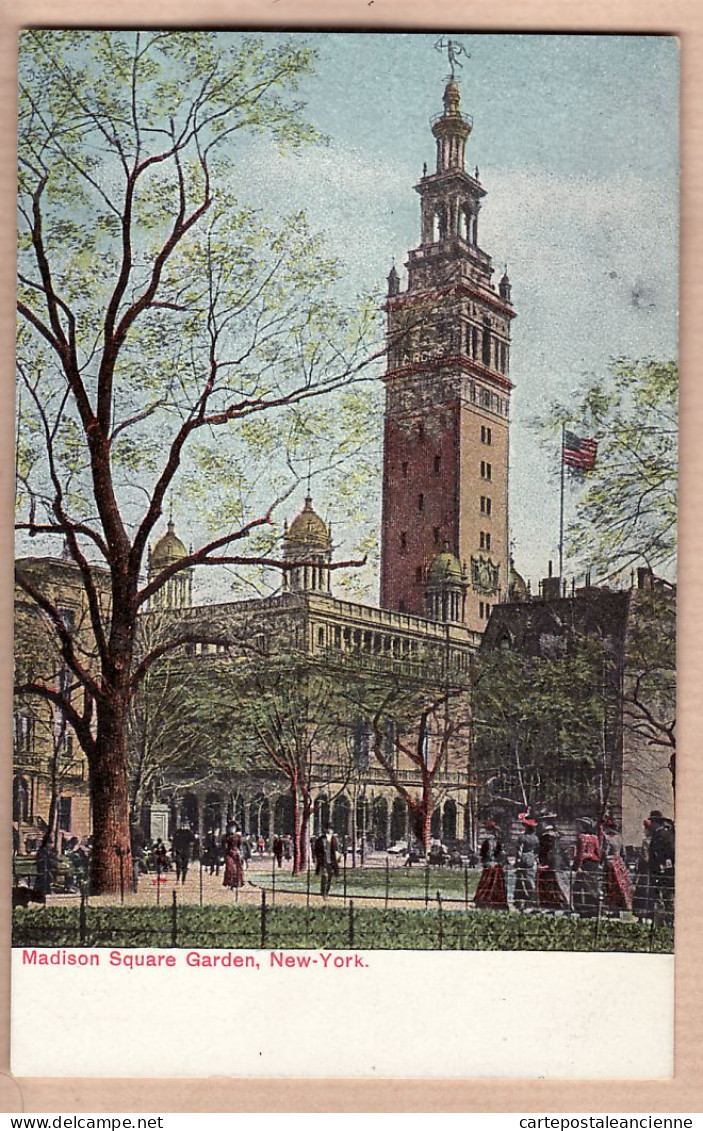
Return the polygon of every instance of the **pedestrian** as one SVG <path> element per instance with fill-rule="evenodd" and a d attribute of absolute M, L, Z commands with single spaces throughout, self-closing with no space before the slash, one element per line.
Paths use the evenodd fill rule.
<path fill-rule="evenodd" d="M 326 899 L 330 891 L 332 879 L 339 875 L 338 852 L 338 842 L 331 825 L 327 825 L 324 834 L 320 835 L 314 842 L 314 856 L 316 863 L 316 875 L 320 876 L 321 887 L 320 892 L 321 896 Z"/>
<path fill-rule="evenodd" d="M 515 862 L 515 885 L 513 898 L 515 907 L 522 911 L 527 908 L 532 909 L 536 907 L 537 858 L 539 850 L 539 839 L 536 832 L 538 823 L 528 812 L 519 814 L 518 819 L 523 827 L 517 843 Z"/>
<path fill-rule="evenodd" d="M 146 839 L 144 832 L 139 823 L 135 821 L 130 827 L 131 854 L 132 864 L 132 891 L 137 892 L 140 873 L 144 870 L 144 866 Z"/>
<path fill-rule="evenodd" d="M 250 842 L 249 838 L 243 837 L 241 840 L 240 851 L 242 856 L 243 868 L 248 869 L 252 854 Z"/>
<path fill-rule="evenodd" d="M 507 861 L 503 849 L 499 826 L 494 821 L 488 820 L 485 825 L 487 835 L 480 846 L 480 857 L 483 868 L 474 897 L 474 903 L 477 908 L 489 908 L 499 910 L 508 910 L 508 906 L 504 867 Z"/>
<path fill-rule="evenodd" d="M 286 862 L 290 862 L 292 858 L 292 843 L 290 835 L 286 835 L 283 839 L 283 844 L 284 858 Z"/>
<path fill-rule="evenodd" d="M 195 839 L 188 820 L 182 819 L 179 827 L 172 838 L 172 854 L 175 861 L 177 882 L 185 883 L 191 855 L 192 846 Z"/>
<path fill-rule="evenodd" d="M 674 916 L 675 867 L 675 833 L 674 822 L 666 817 L 658 810 L 651 810 L 650 817 L 652 828 L 649 856 L 651 890 L 654 910 L 663 915 L 664 921 L 672 923 Z"/>
<path fill-rule="evenodd" d="M 225 863 L 223 881 L 223 886 L 230 889 L 238 888 L 244 886 L 244 873 L 241 850 L 240 852 L 241 837 L 236 834 L 230 834 L 225 839 Z"/>
<path fill-rule="evenodd" d="M 601 854 L 603 865 L 604 902 L 607 909 L 617 916 L 623 911 L 632 911 L 632 892 L 629 874 L 622 856 L 622 838 L 615 822 L 611 817 L 607 816 L 602 820 L 601 843 Z"/>
<path fill-rule="evenodd" d="M 633 898 L 633 914 L 640 920 L 650 918 L 652 913 L 652 887 L 650 875 L 650 847 L 653 828 L 653 822 L 649 819 L 645 819 L 643 823 L 643 841 L 638 855 Z"/>
<path fill-rule="evenodd" d="M 154 862 L 156 867 L 157 873 L 164 873 L 168 871 L 170 867 L 166 846 L 161 838 L 157 838 L 156 844 L 154 845 L 153 852 Z"/>
<path fill-rule="evenodd" d="M 592 917 L 597 915 L 600 895 L 601 847 L 595 821 L 588 817 L 579 817 L 576 822 L 580 827 L 574 848 L 574 855 L 572 864 L 573 880 L 573 909 L 580 917 Z"/>
<path fill-rule="evenodd" d="M 539 841 L 537 881 L 538 908 L 554 912 L 569 910 L 569 903 L 563 881 L 563 869 L 564 861 L 559 832 L 552 822 L 555 818 L 551 816 L 543 818 Z"/>
<path fill-rule="evenodd" d="M 282 867 L 283 855 L 283 841 L 279 834 L 275 834 L 273 838 L 272 845 L 273 857 L 279 869 Z"/>

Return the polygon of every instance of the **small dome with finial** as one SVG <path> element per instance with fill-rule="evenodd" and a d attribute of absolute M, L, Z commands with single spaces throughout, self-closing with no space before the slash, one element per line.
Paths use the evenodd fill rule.
<path fill-rule="evenodd" d="M 303 560 L 308 554 L 324 553 L 331 553 L 332 545 L 329 530 L 325 522 L 313 509 L 311 495 L 305 498 L 305 504 L 302 511 L 297 515 L 284 535 L 285 556 L 290 560 Z"/>
<path fill-rule="evenodd" d="M 167 526 L 167 531 L 151 548 L 149 564 L 152 572 L 157 573 L 187 556 L 187 550 L 185 545 L 176 534 L 172 517 L 170 517 Z"/>
<path fill-rule="evenodd" d="M 446 114 L 456 115 L 460 113 L 460 90 L 455 80 L 452 78 L 448 82 L 444 92 L 443 99 Z"/>
<path fill-rule="evenodd" d="M 451 551 L 446 540 L 443 550 L 435 556 L 428 571 L 427 580 L 429 585 L 452 584 L 462 584 L 465 579 L 461 564 L 458 559 Z"/>

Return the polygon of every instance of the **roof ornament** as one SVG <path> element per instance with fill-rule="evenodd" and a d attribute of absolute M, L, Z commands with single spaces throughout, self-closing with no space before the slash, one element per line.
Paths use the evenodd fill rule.
<path fill-rule="evenodd" d="M 449 38 L 445 40 L 444 37 L 440 37 L 435 44 L 435 49 L 442 52 L 447 52 L 448 59 L 450 67 L 450 73 L 449 77 L 450 81 L 455 80 L 455 67 L 464 68 L 460 60 L 460 56 L 471 57 L 465 48 L 459 41 Z"/>

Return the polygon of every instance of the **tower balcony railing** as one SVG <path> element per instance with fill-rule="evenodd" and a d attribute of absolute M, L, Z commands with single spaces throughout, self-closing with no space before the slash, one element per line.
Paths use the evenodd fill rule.
<path fill-rule="evenodd" d="M 422 244 L 409 252 L 409 261 L 414 264 L 419 261 L 439 257 L 446 254 L 448 245 L 458 245 L 459 250 L 468 252 L 470 258 L 482 266 L 490 268 L 492 261 L 490 255 L 474 244 L 457 234 L 453 236 L 446 236 L 435 242 Z"/>
<path fill-rule="evenodd" d="M 430 126 L 432 127 L 441 121 L 445 120 L 452 121 L 460 121 L 467 124 L 473 129 L 473 118 L 470 114 L 460 113 L 456 113 L 448 114 L 444 112 L 433 116 L 429 120 Z"/>

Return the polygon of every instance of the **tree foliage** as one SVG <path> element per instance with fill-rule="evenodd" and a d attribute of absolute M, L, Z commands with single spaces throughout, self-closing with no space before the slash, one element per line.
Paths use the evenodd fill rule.
<path fill-rule="evenodd" d="M 583 565 L 609 577 L 642 562 L 655 569 L 671 568 L 676 551 L 677 479 L 677 422 L 678 368 L 674 362 L 618 360 L 606 376 L 590 378 L 567 404 L 555 404 L 546 416 L 535 423 L 552 444 L 555 432 L 563 424 L 599 441 L 595 470 L 584 474 L 572 473 L 580 490 L 576 504 L 576 517 L 568 531 L 570 553 Z"/>
<path fill-rule="evenodd" d="M 314 52 L 297 39 L 248 36 L 225 42 L 214 33 L 30 31 L 22 36 L 19 104 L 18 367 L 22 396 L 17 529 L 33 537 L 63 539 L 80 574 L 97 660 L 85 666 L 54 602 L 19 568 L 16 581 L 51 623 L 62 658 L 83 689 L 83 706 L 63 704 L 89 760 L 94 822 L 93 884 L 96 890 L 115 889 L 119 874 L 115 846 L 129 856 L 128 801 L 125 741 L 129 704 L 147 668 L 134 668 L 137 616 L 175 573 L 194 566 L 276 567 L 274 509 L 307 470 L 306 408 L 319 397 L 344 391 L 372 365 L 374 318 L 368 304 L 349 315 L 330 295 L 339 268 L 299 212 L 273 223 L 238 199 L 232 188 L 249 155 L 247 135 L 262 132 L 279 145 L 298 147 L 316 136 L 295 96 L 300 82 L 313 71 Z M 173 490 L 197 502 L 201 517 L 196 548 L 155 577 L 143 578 L 146 550 Z M 92 569 L 97 560 L 107 571 L 109 601 L 102 603 Z M 51 699 L 54 689 L 37 680 L 32 692 Z M 329 462 L 336 451 L 334 437 L 319 464 Z"/>
<path fill-rule="evenodd" d="M 601 642 L 580 637 L 558 656 L 525 655 L 507 648 L 481 653 L 476 664 L 473 694 L 473 764 L 484 803 L 504 805 L 516 815 L 520 808 L 554 803 L 563 809 L 584 805 L 604 811 L 616 771 L 614 751 L 608 739 L 608 727 L 613 708 L 610 660 Z"/>

